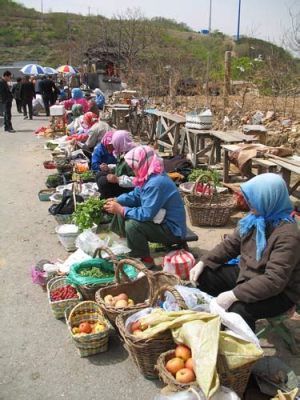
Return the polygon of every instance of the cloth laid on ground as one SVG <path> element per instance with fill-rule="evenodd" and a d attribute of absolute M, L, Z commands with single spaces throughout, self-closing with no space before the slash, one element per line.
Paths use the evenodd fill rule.
<path fill-rule="evenodd" d="M 242 174 L 246 174 L 248 165 L 249 165 L 249 161 L 253 158 L 266 154 L 270 154 L 275 155 L 280 157 L 284 157 L 289 156 L 293 154 L 292 150 L 287 148 L 277 147 L 271 147 L 260 144 L 238 144 L 239 148 L 235 151 L 229 153 L 229 157 L 230 161 L 234 163 L 238 167 Z"/>
<path fill-rule="evenodd" d="M 221 320 L 219 316 L 203 312 L 197 312 L 189 310 L 170 312 L 166 312 L 158 308 L 140 319 L 142 326 L 150 326 L 140 334 L 139 338 L 144 339 L 150 338 L 171 328 L 175 343 L 184 344 L 191 348 L 192 356 L 195 363 L 195 373 L 197 382 L 207 398 L 209 398 L 218 390 L 220 383 L 216 368 L 217 362 L 218 354 L 225 357 L 228 368 L 232 370 L 253 362 L 262 357 L 263 351 L 252 343 L 236 337 L 225 332 L 220 331 L 221 324 Z"/>

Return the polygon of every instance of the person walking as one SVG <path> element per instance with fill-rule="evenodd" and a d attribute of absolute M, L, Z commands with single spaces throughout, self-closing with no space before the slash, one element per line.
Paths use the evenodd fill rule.
<path fill-rule="evenodd" d="M 34 84 L 30 81 L 29 76 L 25 76 L 22 85 L 21 84 L 20 94 L 22 102 L 24 119 L 28 119 L 27 108 L 28 106 L 29 119 L 33 120 L 32 119 L 33 115 L 33 106 L 32 104 L 33 98 L 37 97 L 36 96 L 35 91 Z"/>
<path fill-rule="evenodd" d="M 50 106 L 54 104 L 54 94 L 57 92 L 54 81 L 52 80 L 47 76 L 45 79 L 42 79 L 39 86 L 42 96 L 45 108 L 46 114 L 48 116 L 50 116 Z"/>
<path fill-rule="evenodd" d="M 17 132 L 13 129 L 12 125 L 11 118 L 12 117 L 11 112 L 13 96 L 11 92 L 9 87 L 8 82 L 10 82 L 12 77 L 12 73 L 8 70 L 3 73 L 2 79 L 1 77 L 0 82 L 0 126 L 4 126 L 4 130 L 10 133 Z"/>
<path fill-rule="evenodd" d="M 17 78 L 17 83 L 14 84 L 12 88 L 12 93 L 14 98 L 16 102 L 17 111 L 20 113 L 22 113 L 22 101 L 20 95 L 20 91 L 22 82 L 22 78 L 20 77 Z"/>

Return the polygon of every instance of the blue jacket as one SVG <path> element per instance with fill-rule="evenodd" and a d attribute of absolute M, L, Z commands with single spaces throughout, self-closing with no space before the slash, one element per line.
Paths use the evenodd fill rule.
<path fill-rule="evenodd" d="M 163 222 L 176 237 L 185 238 L 186 234 L 186 215 L 182 199 L 174 182 L 164 173 L 160 175 L 152 175 L 141 188 L 136 188 L 127 194 L 123 194 L 118 197 L 117 200 L 121 205 L 125 206 L 125 218 L 140 221 L 152 221 L 153 219 L 161 208 L 166 209 L 166 215 Z"/>
<path fill-rule="evenodd" d="M 109 153 L 104 145 L 100 143 L 95 147 L 93 152 L 92 155 L 92 160 L 91 167 L 93 171 L 99 171 L 99 167 L 102 163 L 111 164 L 116 164 L 116 158 L 110 153 Z"/>
<path fill-rule="evenodd" d="M 98 108 L 102 110 L 103 110 L 103 108 L 105 104 L 105 98 L 101 93 L 100 95 L 96 95 L 96 96 L 95 100 Z"/>

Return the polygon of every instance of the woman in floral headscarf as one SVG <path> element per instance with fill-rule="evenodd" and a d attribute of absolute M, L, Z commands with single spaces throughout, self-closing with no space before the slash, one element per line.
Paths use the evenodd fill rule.
<path fill-rule="evenodd" d="M 95 147 L 93 152 L 92 157 L 91 167 L 93 171 L 101 171 L 108 174 L 108 164 L 116 164 L 116 159 L 113 154 L 112 138 L 114 133 L 113 131 L 107 131 L 103 137 L 100 144 Z"/>
<path fill-rule="evenodd" d="M 115 199 L 108 200 L 105 206 L 107 212 L 118 215 L 119 225 L 123 230 L 116 232 L 126 237 L 128 246 L 131 250 L 131 256 L 141 258 L 144 263 L 150 267 L 155 263 L 150 256 L 150 252 L 148 244 L 149 241 L 169 245 L 182 242 L 186 235 L 186 217 L 183 203 L 181 197 L 177 188 L 173 181 L 165 174 L 164 170 L 163 161 L 151 147 L 147 146 L 136 146 L 125 155 L 125 160 L 129 167 L 134 171 L 135 177 L 133 181 L 135 189 L 127 194 L 123 194 Z"/>
<path fill-rule="evenodd" d="M 124 154 L 137 146 L 132 140 L 132 138 L 129 132 L 124 130 L 114 131 L 111 144 L 112 144 L 114 150 L 114 154 L 117 158 L 116 165 L 114 168 L 108 168 L 106 172 L 99 172 L 96 178 L 101 198 L 105 199 L 118 196 L 123 193 L 127 193 L 133 190 L 133 178 L 134 174 L 132 170 L 125 161 Z"/>
<path fill-rule="evenodd" d="M 240 314 L 255 332 L 255 320 L 274 317 L 290 310 L 300 299 L 300 233 L 294 220 L 290 215 L 293 209 L 285 182 L 279 175 L 269 173 L 257 176 L 241 185 L 241 190 L 251 212 L 242 219 L 233 234 L 227 235 L 224 241 L 202 257 L 201 261 L 190 271 L 190 280 L 198 283 L 200 289 L 216 297 L 217 304 L 226 310 Z M 228 261 L 239 256 L 239 265 L 227 265 Z"/>

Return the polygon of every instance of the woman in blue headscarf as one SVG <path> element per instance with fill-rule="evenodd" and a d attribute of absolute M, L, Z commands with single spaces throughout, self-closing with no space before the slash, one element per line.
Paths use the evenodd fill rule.
<path fill-rule="evenodd" d="M 251 212 L 242 219 L 233 234 L 227 236 L 222 243 L 218 245 L 201 259 L 199 263 L 190 271 L 190 280 L 197 282 L 200 289 L 212 295 L 217 297 L 217 303 L 226 310 L 240 314 L 254 331 L 255 327 L 255 320 L 263 318 L 270 318 L 286 312 L 299 302 L 300 298 L 300 233 L 294 220 L 291 216 L 293 210 L 285 182 L 279 175 L 269 173 L 260 175 L 241 185 L 241 190 Z M 228 265 L 229 260 L 240 256 L 238 265 Z"/>

